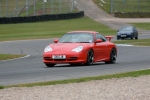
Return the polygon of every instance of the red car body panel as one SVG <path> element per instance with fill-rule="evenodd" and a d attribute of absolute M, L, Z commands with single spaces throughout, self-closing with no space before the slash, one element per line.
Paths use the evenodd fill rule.
<path fill-rule="evenodd" d="M 53 51 L 48 52 L 44 52 L 43 55 L 43 62 L 46 64 L 62 64 L 67 63 L 71 64 L 80 63 L 84 63 L 82 64 L 86 63 L 87 59 L 87 53 L 91 48 L 94 52 L 94 62 L 107 61 L 111 60 L 110 59 L 110 52 L 112 48 L 115 48 L 117 51 L 116 45 L 114 43 L 110 42 L 111 38 L 113 38 L 113 36 L 109 36 L 107 37 L 107 36 L 105 37 L 109 40 L 105 42 L 95 43 L 96 42 L 90 43 L 53 43 L 49 45 L 53 50 Z M 91 31 L 70 31 L 72 32 L 67 32 L 71 34 L 74 33 L 78 33 L 80 34 L 82 32 L 86 32 L 94 35 L 94 41 L 96 41 L 96 37 L 95 34 L 99 32 Z M 52 55 L 66 55 L 66 59 L 54 59 L 53 60 Z M 75 52 L 71 50 L 77 47 L 82 45 L 83 49 L 81 52 Z M 54 42 L 57 42 L 57 40 L 54 40 Z"/>

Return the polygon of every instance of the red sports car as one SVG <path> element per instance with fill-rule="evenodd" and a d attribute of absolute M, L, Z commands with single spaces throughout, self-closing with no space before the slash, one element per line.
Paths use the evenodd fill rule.
<path fill-rule="evenodd" d="M 62 38 L 54 40 L 54 43 L 48 45 L 44 50 L 43 57 L 43 61 L 47 67 L 52 67 L 57 64 L 61 64 L 68 63 L 72 65 L 78 64 L 85 65 L 91 65 L 95 62 L 116 63 L 117 53 L 117 48 L 115 44 L 111 42 L 111 38 L 113 38 L 113 36 L 106 36 L 106 37 L 95 31 L 70 31 L 72 32 L 67 32 Z"/>

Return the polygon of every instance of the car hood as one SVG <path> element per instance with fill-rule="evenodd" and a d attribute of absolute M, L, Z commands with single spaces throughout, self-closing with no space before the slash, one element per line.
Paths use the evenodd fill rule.
<path fill-rule="evenodd" d="M 79 46 L 84 46 L 82 47 L 86 48 L 91 46 L 91 44 L 85 43 L 58 43 L 54 44 L 50 44 L 50 46 L 53 50 L 54 51 L 70 51 L 75 48 Z"/>
<path fill-rule="evenodd" d="M 120 31 L 117 33 L 122 34 L 128 34 L 133 32 L 131 31 Z"/>

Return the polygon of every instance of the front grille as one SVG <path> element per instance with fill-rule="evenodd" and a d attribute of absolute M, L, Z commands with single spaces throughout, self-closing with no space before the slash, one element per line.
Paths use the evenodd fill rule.
<path fill-rule="evenodd" d="M 66 61 L 66 59 L 54 59 L 54 61 Z"/>
<path fill-rule="evenodd" d="M 51 61 L 54 60 L 50 57 L 44 57 L 44 60 L 48 60 Z"/>
<path fill-rule="evenodd" d="M 70 57 L 66 59 L 53 59 L 50 57 L 44 57 L 44 60 L 51 61 L 71 61 L 79 59 L 77 58 L 79 57 Z"/>
<path fill-rule="evenodd" d="M 70 61 L 73 60 L 77 60 L 79 58 L 77 57 L 71 57 L 66 60 Z"/>

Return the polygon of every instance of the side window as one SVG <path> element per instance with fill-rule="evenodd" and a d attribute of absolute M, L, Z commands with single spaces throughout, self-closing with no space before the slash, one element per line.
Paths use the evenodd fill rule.
<path fill-rule="evenodd" d="M 96 39 L 100 39 L 100 38 L 99 34 L 96 34 Z"/>
<path fill-rule="evenodd" d="M 102 35 L 98 33 L 96 35 L 96 39 L 100 39 L 104 41 L 103 42 L 107 41 L 107 39 Z"/>
<path fill-rule="evenodd" d="M 102 34 L 102 39 L 103 41 L 107 41 L 107 40 Z"/>

